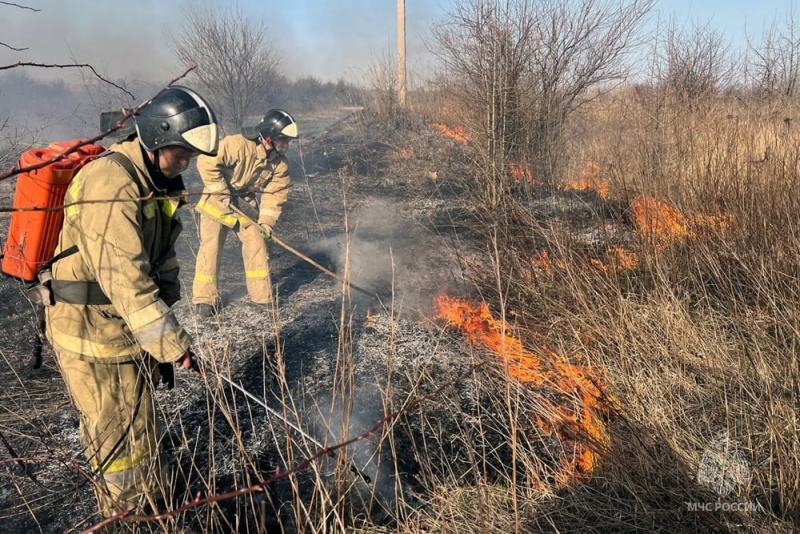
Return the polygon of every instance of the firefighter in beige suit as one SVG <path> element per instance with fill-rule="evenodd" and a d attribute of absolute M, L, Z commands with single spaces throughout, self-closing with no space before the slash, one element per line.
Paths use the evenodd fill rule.
<path fill-rule="evenodd" d="M 272 109 L 253 129 L 245 129 L 242 134 L 228 136 L 221 140 L 216 157 L 198 157 L 197 167 L 205 188 L 196 208 L 200 215 L 200 242 L 193 285 L 193 303 L 199 316 L 211 316 L 217 312 L 220 302 L 218 283 L 221 253 L 228 231 L 232 229 L 241 241 L 247 291 L 254 304 L 269 305 L 273 298 L 265 236 L 269 236 L 281 213 L 282 206 L 287 199 L 290 185 L 288 161 L 284 154 L 290 140 L 299 137 L 296 121 L 284 110 Z M 255 226 L 239 218 L 230 206 L 235 206 L 260 226 Z"/>
<path fill-rule="evenodd" d="M 191 340 L 170 308 L 180 297 L 175 241 L 182 228 L 176 213 L 184 189 L 180 174 L 199 153 L 214 155 L 218 144 L 217 124 L 213 112 L 199 95 L 186 87 L 172 86 L 134 116 L 136 133 L 111 147 L 109 154 L 87 164 L 71 182 L 65 200 L 65 217 L 52 270 L 51 288 L 56 303 L 47 308 L 47 335 L 54 348 L 67 388 L 78 410 L 86 453 L 93 471 L 101 476 L 95 488 L 100 512 L 107 517 L 170 496 L 164 490 L 169 480 L 158 449 L 161 438 L 153 394 L 154 380 L 171 380 L 172 363 L 188 369 L 197 365 L 189 349 Z"/>

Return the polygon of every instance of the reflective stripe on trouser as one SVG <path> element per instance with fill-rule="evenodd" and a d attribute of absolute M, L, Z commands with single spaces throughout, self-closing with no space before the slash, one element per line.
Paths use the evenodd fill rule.
<path fill-rule="evenodd" d="M 219 259 L 229 228 L 201 213 L 200 218 L 200 246 L 198 252 L 193 287 L 192 303 L 197 304 L 203 303 L 214 305 L 219 301 L 218 287 Z M 242 244 L 242 256 L 244 265 L 247 291 L 252 301 L 258 303 L 268 303 L 272 301 L 272 291 L 269 272 L 267 247 L 259 227 L 249 224 L 237 226 L 234 231 Z"/>
<path fill-rule="evenodd" d="M 100 512 L 106 516 L 133 509 L 145 501 L 162 497 L 167 472 L 159 458 L 158 444 L 160 432 L 153 399 L 151 364 L 146 369 L 141 362 L 129 362 L 118 364 L 83 362 L 78 355 L 70 352 L 58 351 L 57 356 L 63 376 L 71 397 L 79 412 L 80 418 L 82 439 L 91 468 L 102 476 L 95 488 Z"/>

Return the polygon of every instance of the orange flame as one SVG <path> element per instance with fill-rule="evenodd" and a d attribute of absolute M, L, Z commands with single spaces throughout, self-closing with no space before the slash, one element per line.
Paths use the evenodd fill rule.
<path fill-rule="evenodd" d="M 547 250 L 543 250 L 537 252 L 531 260 L 532 266 L 543 271 L 547 276 L 552 277 L 554 273 L 554 269 L 564 269 L 568 266 L 565 261 L 561 259 L 551 260 Z"/>
<path fill-rule="evenodd" d="M 729 214 L 718 214 L 714 215 L 698 214 L 693 214 L 690 218 L 693 225 L 697 227 L 703 227 L 716 229 L 720 229 L 729 227 L 733 220 L 733 216 Z"/>
<path fill-rule="evenodd" d="M 462 330 L 470 343 L 485 346 L 497 354 L 507 367 L 509 373 L 523 384 L 535 384 L 571 398 L 570 406 L 557 405 L 547 400 L 542 401 L 542 411 L 547 417 L 538 414 L 533 416 L 536 423 L 542 430 L 557 437 L 568 446 L 564 449 L 573 451 L 573 458 L 563 457 L 555 478 L 559 485 L 567 483 L 591 471 L 597 465 L 596 447 L 586 446 L 587 442 L 602 446 L 608 445 L 609 438 L 602 417 L 610 413 L 611 406 L 601 390 L 601 382 L 592 368 L 564 363 L 559 355 L 542 346 L 540 355 L 527 350 L 519 339 L 506 333 L 504 323 L 493 318 L 485 302 L 476 307 L 464 300 L 442 295 L 436 299 L 438 310 L 437 319 L 443 319 Z"/>
<path fill-rule="evenodd" d="M 443 123 L 433 123 L 433 127 L 440 131 L 444 135 L 462 144 L 467 144 L 468 139 L 465 126 L 461 124 L 454 125 L 453 127 L 449 127 Z"/>
<path fill-rule="evenodd" d="M 411 150 L 403 148 L 402 148 L 400 149 L 399 149 L 398 153 L 401 159 L 408 159 L 412 157 L 413 153 Z"/>
<path fill-rule="evenodd" d="M 648 196 L 639 195 L 630 203 L 630 208 L 633 215 L 634 221 L 639 233 L 648 234 L 661 243 L 665 243 L 676 238 L 681 239 L 692 235 L 682 214 L 668 203 Z"/>
<path fill-rule="evenodd" d="M 638 257 L 636 253 L 628 250 L 621 246 L 614 245 L 608 248 L 608 263 L 605 263 L 599 259 L 593 258 L 590 259 L 590 264 L 599 271 L 606 273 L 634 269 L 638 264 Z"/>
<path fill-rule="evenodd" d="M 672 240 L 697 237 L 697 231 L 710 228 L 717 229 L 727 228 L 733 221 L 732 215 L 726 214 L 707 215 L 696 213 L 685 217 L 675 208 L 666 202 L 643 195 L 637 195 L 631 203 L 630 207 L 637 233 L 652 236 L 660 247 L 665 245 Z"/>
<path fill-rule="evenodd" d="M 599 178 L 600 167 L 596 163 L 589 161 L 581 172 L 581 177 L 576 180 L 570 180 L 562 187 L 567 190 L 588 191 L 593 191 L 599 196 L 603 198 L 607 198 L 609 194 L 609 185 L 606 181 Z"/>
<path fill-rule="evenodd" d="M 370 309 L 369 308 L 367 309 L 366 318 L 367 322 L 375 322 L 377 317 L 379 317 L 377 315 L 373 315 Z"/>
<path fill-rule="evenodd" d="M 513 163 L 509 165 L 509 175 L 518 183 L 528 183 L 536 185 L 543 185 L 541 181 L 534 177 L 530 169 L 527 165 L 519 163 Z"/>
<path fill-rule="evenodd" d="M 592 257 L 585 258 L 592 267 L 601 272 L 606 273 L 612 273 L 636 268 L 639 260 L 636 253 L 618 245 L 613 245 L 608 248 L 604 261 L 598 258 Z M 551 260 L 550 256 L 547 250 L 542 250 L 537 252 L 530 260 L 531 267 L 538 270 L 543 271 L 546 276 L 553 277 L 555 270 L 565 270 L 569 268 L 570 264 L 567 260 L 561 259 L 557 259 Z M 528 277 L 532 279 L 532 274 L 527 273 Z"/>
<path fill-rule="evenodd" d="M 638 264 L 638 258 L 635 252 L 629 251 L 623 247 L 615 245 L 610 247 L 609 252 L 612 252 L 616 265 L 618 265 L 620 269 L 627 270 L 634 269 Z"/>

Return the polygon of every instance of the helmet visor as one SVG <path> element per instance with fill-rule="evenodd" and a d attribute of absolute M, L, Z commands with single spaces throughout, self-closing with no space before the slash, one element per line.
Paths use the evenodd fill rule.
<path fill-rule="evenodd" d="M 202 125 L 189 130 L 183 133 L 182 136 L 186 143 L 195 150 L 203 154 L 212 156 L 217 154 L 218 142 L 219 138 L 217 125 L 213 123 L 210 124 Z"/>

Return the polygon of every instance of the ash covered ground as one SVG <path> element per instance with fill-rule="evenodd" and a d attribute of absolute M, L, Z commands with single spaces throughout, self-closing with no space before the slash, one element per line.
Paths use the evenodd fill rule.
<path fill-rule="evenodd" d="M 468 294 L 472 288 L 460 266 L 481 263 L 480 247 L 471 231 L 476 222 L 461 200 L 459 181 L 447 179 L 465 171 L 458 146 L 426 125 L 412 124 L 392 129 L 374 117 L 358 113 L 340 121 L 327 131 L 301 140 L 291 150 L 293 187 L 275 234 L 315 261 L 376 295 L 344 290 L 342 284 L 273 243 L 269 245 L 273 281 L 278 295 L 277 307 L 269 313 L 249 306 L 238 239 L 230 233 L 224 249 L 220 285 L 224 310 L 218 318 L 199 319 L 190 306 L 194 261 L 198 245 L 196 212 L 187 208 L 181 214 L 186 227 L 178 245 L 184 298 L 174 308 L 208 369 L 204 379 L 177 370 L 177 388 L 157 392 L 164 427 L 166 454 L 178 474 L 174 507 L 190 501 L 196 495 L 220 494 L 256 484 L 320 449 L 217 376 L 226 375 L 319 441 L 328 445 L 362 433 L 412 398 L 419 397 L 469 371 L 475 357 L 461 336 L 432 321 L 436 294 Z M 50 351 L 45 352 L 45 367 L 35 371 L 28 366 L 34 339 L 33 315 L 17 281 L 2 278 L 0 288 L 0 379 L 3 383 L 0 432 L 16 456 L 29 459 L 25 467 L 6 459 L 0 465 L 0 532 L 60 532 L 85 529 L 98 521 L 78 433 L 78 422 Z M 352 461 L 371 481 L 351 475 L 349 485 L 330 490 L 348 494 L 354 516 L 384 525 L 411 508 L 436 469 L 457 471 L 459 463 L 467 463 L 458 437 L 482 399 L 469 376 L 408 416 L 296 475 L 270 485 L 267 493 L 254 493 L 190 511 L 177 520 L 183 532 L 256 532 L 259 518 L 268 531 L 296 531 L 298 499 L 311 508 L 320 504 L 314 488 Z M 199 193 L 202 185 L 193 167 L 185 177 L 189 192 Z M 3 205 L 11 205 L 14 181 L 0 182 Z M 138 527 L 143 531 L 161 531 L 157 522 Z M 7 235 L 8 216 L 0 219 L 0 234 Z M 0 456 L 8 458 L 13 454 L 0 443 Z M 429 456 L 422 471 L 420 450 Z M 437 421 L 437 429 L 426 426 L 429 420 Z"/>
<path fill-rule="evenodd" d="M 291 430 L 292 447 L 287 447 L 286 425 L 214 375 L 223 373 L 280 412 L 287 404 L 294 409 L 286 416 L 322 442 L 333 444 L 348 434 L 360 433 L 379 421 L 393 400 L 384 393 L 391 373 L 412 377 L 411 369 L 439 360 L 443 369 L 462 371 L 468 367 L 455 338 L 442 346 L 442 329 L 431 321 L 433 296 L 443 291 L 458 292 L 461 276 L 453 252 L 452 222 L 462 214 L 448 212 L 448 197 L 458 193 L 440 188 L 431 169 L 399 157 L 394 131 L 363 115 L 352 115 L 325 132 L 301 140 L 291 151 L 293 188 L 275 233 L 318 263 L 377 295 L 343 291 L 342 284 L 274 244 L 269 245 L 273 283 L 277 287 L 278 305 L 271 314 L 248 305 L 239 241 L 230 233 L 224 249 L 220 286 L 225 310 L 218 318 L 200 319 L 193 314 L 190 303 L 195 254 L 198 246 L 197 215 L 192 209 L 183 210 L 184 232 L 179 243 L 183 300 L 176 305 L 177 316 L 194 337 L 194 346 L 210 370 L 203 380 L 178 370 L 176 390 L 157 392 L 167 433 L 166 452 L 181 474 L 175 505 L 188 501 L 197 491 L 222 493 L 268 478 L 276 469 L 295 464 L 316 447 Z M 0 376 L 3 382 L 0 431 L 15 455 L 30 460 L 25 468 L 6 460 L 0 466 L 0 532 L 55 532 L 86 528 L 98 521 L 80 445 L 77 416 L 70 403 L 51 352 L 46 347 L 44 368 L 35 371 L 28 366 L 35 336 L 32 310 L 15 279 L 0 279 Z M 222 519 L 211 520 L 204 509 L 186 515 L 180 522 L 185 531 L 204 531 L 215 524 L 219 531 L 253 529 L 247 513 L 262 497 L 232 499 L 220 504 Z M 393 500 L 393 475 L 378 469 L 385 453 L 368 440 L 349 448 L 347 454 Z M 286 480 L 273 484 L 267 498 L 271 523 L 291 529 L 291 488 Z M 453 146 L 425 129 L 414 131 L 415 159 L 446 162 Z M 3 204 L 12 204 L 14 179 L 0 183 Z M 202 186 L 193 167 L 185 175 L 188 190 L 198 192 Z M 318 464 L 321 470 L 334 470 L 337 464 L 329 460 Z M 0 232 L 6 237 L 9 218 L 0 218 Z M 313 474 L 300 473 L 298 480 L 311 479 Z M 342 376 L 348 366 L 354 370 L 352 376 Z M 4 445 L 2 457 L 12 456 Z M 343 392 L 353 399 L 342 403 Z M 413 457 L 400 460 L 411 466 Z"/>

